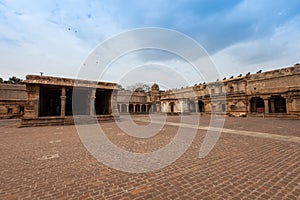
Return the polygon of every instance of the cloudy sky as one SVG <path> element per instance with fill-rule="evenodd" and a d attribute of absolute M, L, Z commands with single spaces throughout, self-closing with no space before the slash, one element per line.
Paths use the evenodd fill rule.
<path fill-rule="evenodd" d="M 78 73 L 88 57 L 99 44 L 125 31 L 146 27 L 157 27 L 175 30 L 193 39 L 203 47 L 214 63 L 221 77 L 242 74 L 249 72 L 254 73 L 259 70 L 268 70 L 290 66 L 300 61 L 299 55 L 300 49 L 300 0 L 243 0 L 239 1 L 223 0 L 128 0 L 92 0 L 88 1 L 70 0 L 45 0 L 41 1 L 21 0 L 0 1 L 0 77 L 5 79 L 14 75 L 24 79 L 26 74 L 38 74 L 43 71 L 45 75 L 69 77 L 78 77 Z M 201 82 L 206 79 L 201 80 L 177 57 L 156 50 L 154 54 L 151 50 L 143 53 L 135 52 L 116 61 L 102 78 L 106 81 L 114 81 L 129 84 L 142 81 L 149 82 L 160 82 L 165 79 L 183 75 L 187 85 Z M 162 83 L 174 87 L 179 87 L 178 81 Z M 124 78 L 124 73 L 132 75 Z M 162 66 L 167 66 L 163 70 Z"/>

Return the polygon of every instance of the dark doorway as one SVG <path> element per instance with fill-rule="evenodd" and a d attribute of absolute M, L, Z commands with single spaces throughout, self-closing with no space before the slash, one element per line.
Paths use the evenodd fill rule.
<path fill-rule="evenodd" d="M 283 97 L 279 95 L 277 96 L 272 96 L 269 101 L 270 114 L 271 113 L 286 113 L 286 99 Z"/>
<path fill-rule="evenodd" d="M 147 105 L 147 111 L 145 112 L 149 113 L 151 109 L 151 105 Z"/>
<path fill-rule="evenodd" d="M 96 115 L 103 115 L 110 114 L 111 112 L 111 98 L 112 90 L 109 90 L 97 89 L 96 92 L 95 107 Z M 122 110 L 122 107 L 121 108 Z"/>
<path fill-rule="evenodd" d="M 134 105 L 133 104 L 129 104 L 129 112 L 134 112 Z"/>
<path fill-rule="evenodd" d="M 173 112 L 174 112 L 174 103 L 170 103 L 170 111 Z"/>
<path fill-rule="evenodd" d="M 264 104 L 264 100 L 262 98 L 258 97 L 252 97 L 250 101 L 250 108 L 251 112 L 255 112 L 254 113 L 256 112 L 261 113 L 265 112 L 264 109 L 265 108 Z"/>
<path fill-rule="evenodd" d="M 69 95 L 70 96 L 69 92 L 71 92 L 71 90 L 67 90 L 67 100 L 67 104 L 70 104 L 71 101 L 72 109 L 71 112 L 73 115 L 89 115 L 90 109 L 90 101 L 89 97 L 90 93 L 90 90 L 86 88 L 80 88 L 74 87 L 72 90 L 72 97 L 70 101 Z M 69 105 L 65 106 L 68 107 L 67 110 L 67 115 L 70 115 L 70 109 Z"/>
<path fill-rule="evenodd" d="M 24 114 L 24 106 L 20 106 L 19 111 L 20 114 Z"/>
<path fill-rule="evenodd" d="M 61 108 L 61 97 L 60 99 L 61 93 L 61 89 L 56 87 L 47 87 L 41 86 L 40 89 L 39 109 L 39 116 L 60 116 Z"/>
<path fill-rule="evenodd" d="M 203 101 L 198 101 L 198 104 L 199 112 L 205 112 L 204 105 Z"/>
<path fill-rule="evenodd" d="M 222 104 L 221 106 L 222 110 L 222 112 L 226 112 L 226 104 Z"/>
<path fill-rule="evenodd" d="M 144 103 L 141 107 L 142 112 L 146 112 L 146 105 Z"/>
<path fill-rule="evenodd" d="M 138 104 L 136 105 L 135 106 L 135 112 L 140 112 L 140 105 Z"/>

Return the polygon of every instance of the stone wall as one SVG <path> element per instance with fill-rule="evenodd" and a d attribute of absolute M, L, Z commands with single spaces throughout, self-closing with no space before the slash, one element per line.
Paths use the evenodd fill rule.
<path fill-rule="evenodd" d="M 18 118 L 22 116 L 24 112 L 24 108 L 27 100 L 27 94 L 25 85 L 5 84 L 0 84 L 0 118 Z"/>

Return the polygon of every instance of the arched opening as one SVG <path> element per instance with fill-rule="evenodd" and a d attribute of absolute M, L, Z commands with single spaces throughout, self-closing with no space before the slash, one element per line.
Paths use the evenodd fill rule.
<path fill-rule="evenodd" d="M 203 101 L 198 101 L 198 104 L 199 112 L 205 112 L 204 104 Z"/>
<path fill-rule="evenodd" d="M 95 109 L 96 115 L 103 115 L 110 114 L 111 112 L 111 102 L 110 98 L 112 93 L 113 92 L 109 90 L 97 89 L 96 88 L 96 92 L 95 97 L 96 97 L 95 102 Z M 120 104 L 120 108 L 121 110 L 121 106 Z"/>
<path fill-rule="evenodd" d="M 174 103 L 172 101 L 170 104 L 170 112 L 174 112 Z"/>
<path fill-rule="evenodd" d="M 133 104 L 129 104 L 129 112 L 134 112 L 134 105 Z"/>
<path fill-rule="evenodd" d="M 147 107 L 147 111 L 145 112 L 149 113 L 151 109 L 152 106 L 148 104 Z"/>
<path fill-rule="evenodd" d="M 227 104 L 223 103 L 221 105 L 221 110 L 223 113 L 226 112 L 226 105 Z"/>
<path fill-rule="evenodd" d="M 122 104 L 121 107 L 121 112 L 127 112 L 127 108 L 126 104 Z"/>
<path fill-rule="evenodd" d="M 140 105 L 138 104 L 136 105 L 135 106 L 135 112 L 140 112 Z"/>
<path fill-rule="evenodd" d="M 61 88 L 57 87 L 51 87 L 41 86 L 40 89 L 39 110 L 39 116 L 43 117 L 44 116 L 58 116 L 60 115 L 61 107 Z M 87 94 L 88 94 L 88 90 L 83 90 L 85 91 L 76 92 L 78 93 L 76 101 L 76 107 L 76 111 L 79 110 L 76 114 L 87 114 L 87 109 L 85 109 L 86 105 L 88 105 L 88 98 L 86 98 Z M 13 110 L 9 109 L 9 112 Z M 77 102 L 81 101 L 78 104 Z"/>
<path fill-rule="evenodd" d="M 144 103 L 141 107 L 141 112 L 146 112 L 146 105 Z"/>
<path fill-rule="evenodd" d="M 286 113 L 286 99 L 283 97 L 279 95 L 277 96 L 272 96 L 269 101 L 270 114 L 271 113 Z"/>
<path fill-rule="evenodd" d="M 189 101 L 189 111 L 191 112 L 195 112 L 196 111 L 195 106 L 195 105 L 194 101 Z"/>
<path fill-rule="evenodd" d="M 264 100 L 262 98 L 258 97 L 252 97 L 250 101 L 250 108 L 251 112 L 256 113 L 263 113 L 265 112 L 264 108 L 265 108 L 264 104 Z"/>

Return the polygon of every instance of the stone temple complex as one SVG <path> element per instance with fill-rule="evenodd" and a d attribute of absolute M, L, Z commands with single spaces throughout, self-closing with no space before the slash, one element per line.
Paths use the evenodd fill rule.
<path fill-rule="evenodd" d="M 233 116 L 245 116 L 249 115 L 254 116 L 271 116 L 300 117 L 300 68 L 299 64 L 295 64 L 294 66 L 262 73 L 261 71 L 254 74 L 241 75 L 237 77 L 209 83 L 205 84 L 197 84 L 192 87 L 188 87 L 184 88 L 166 91 L 160 91 L 157 84 L 153 85 L 150 92 L 137 92 L 132 94 L 128 91 L 119 91 L 118 100 L 117 98 L 118 110 L 121 113 L 140 113 L 155 112 L 178 113 L 206 113 L 225 114 Z"/>
<path fill-rule="evenodd" d="M 79 116 L 84 121 L 88 121 L 92 119 L 99 120 L 110 120 L 122 114 L 139 114 L 154 113 L 185 114 L 199 113 L 204 114 L 225 114 L 231 116 L 260 116 L 289 117 L 300 118 L 300 64 L 295 64 L 294 66 L 265 72 L 260 71 L 254 74 L 239 75 L 239 76 L 208 83 L 200 83 L 193 86 L 173 90 L 161 91 L 158 84 L 153 84 L 149 92 L 133 92 L 125 90 L 117 90 L 117 83 L 100 82 L 44 76 L 27 75 L 23 85 L 14 85 L 0 84 L 0 117 L 5 118 L 22 117 L 22 125 L 29 125 L 60 124 L 73 124 L 75 116 Z"/>

